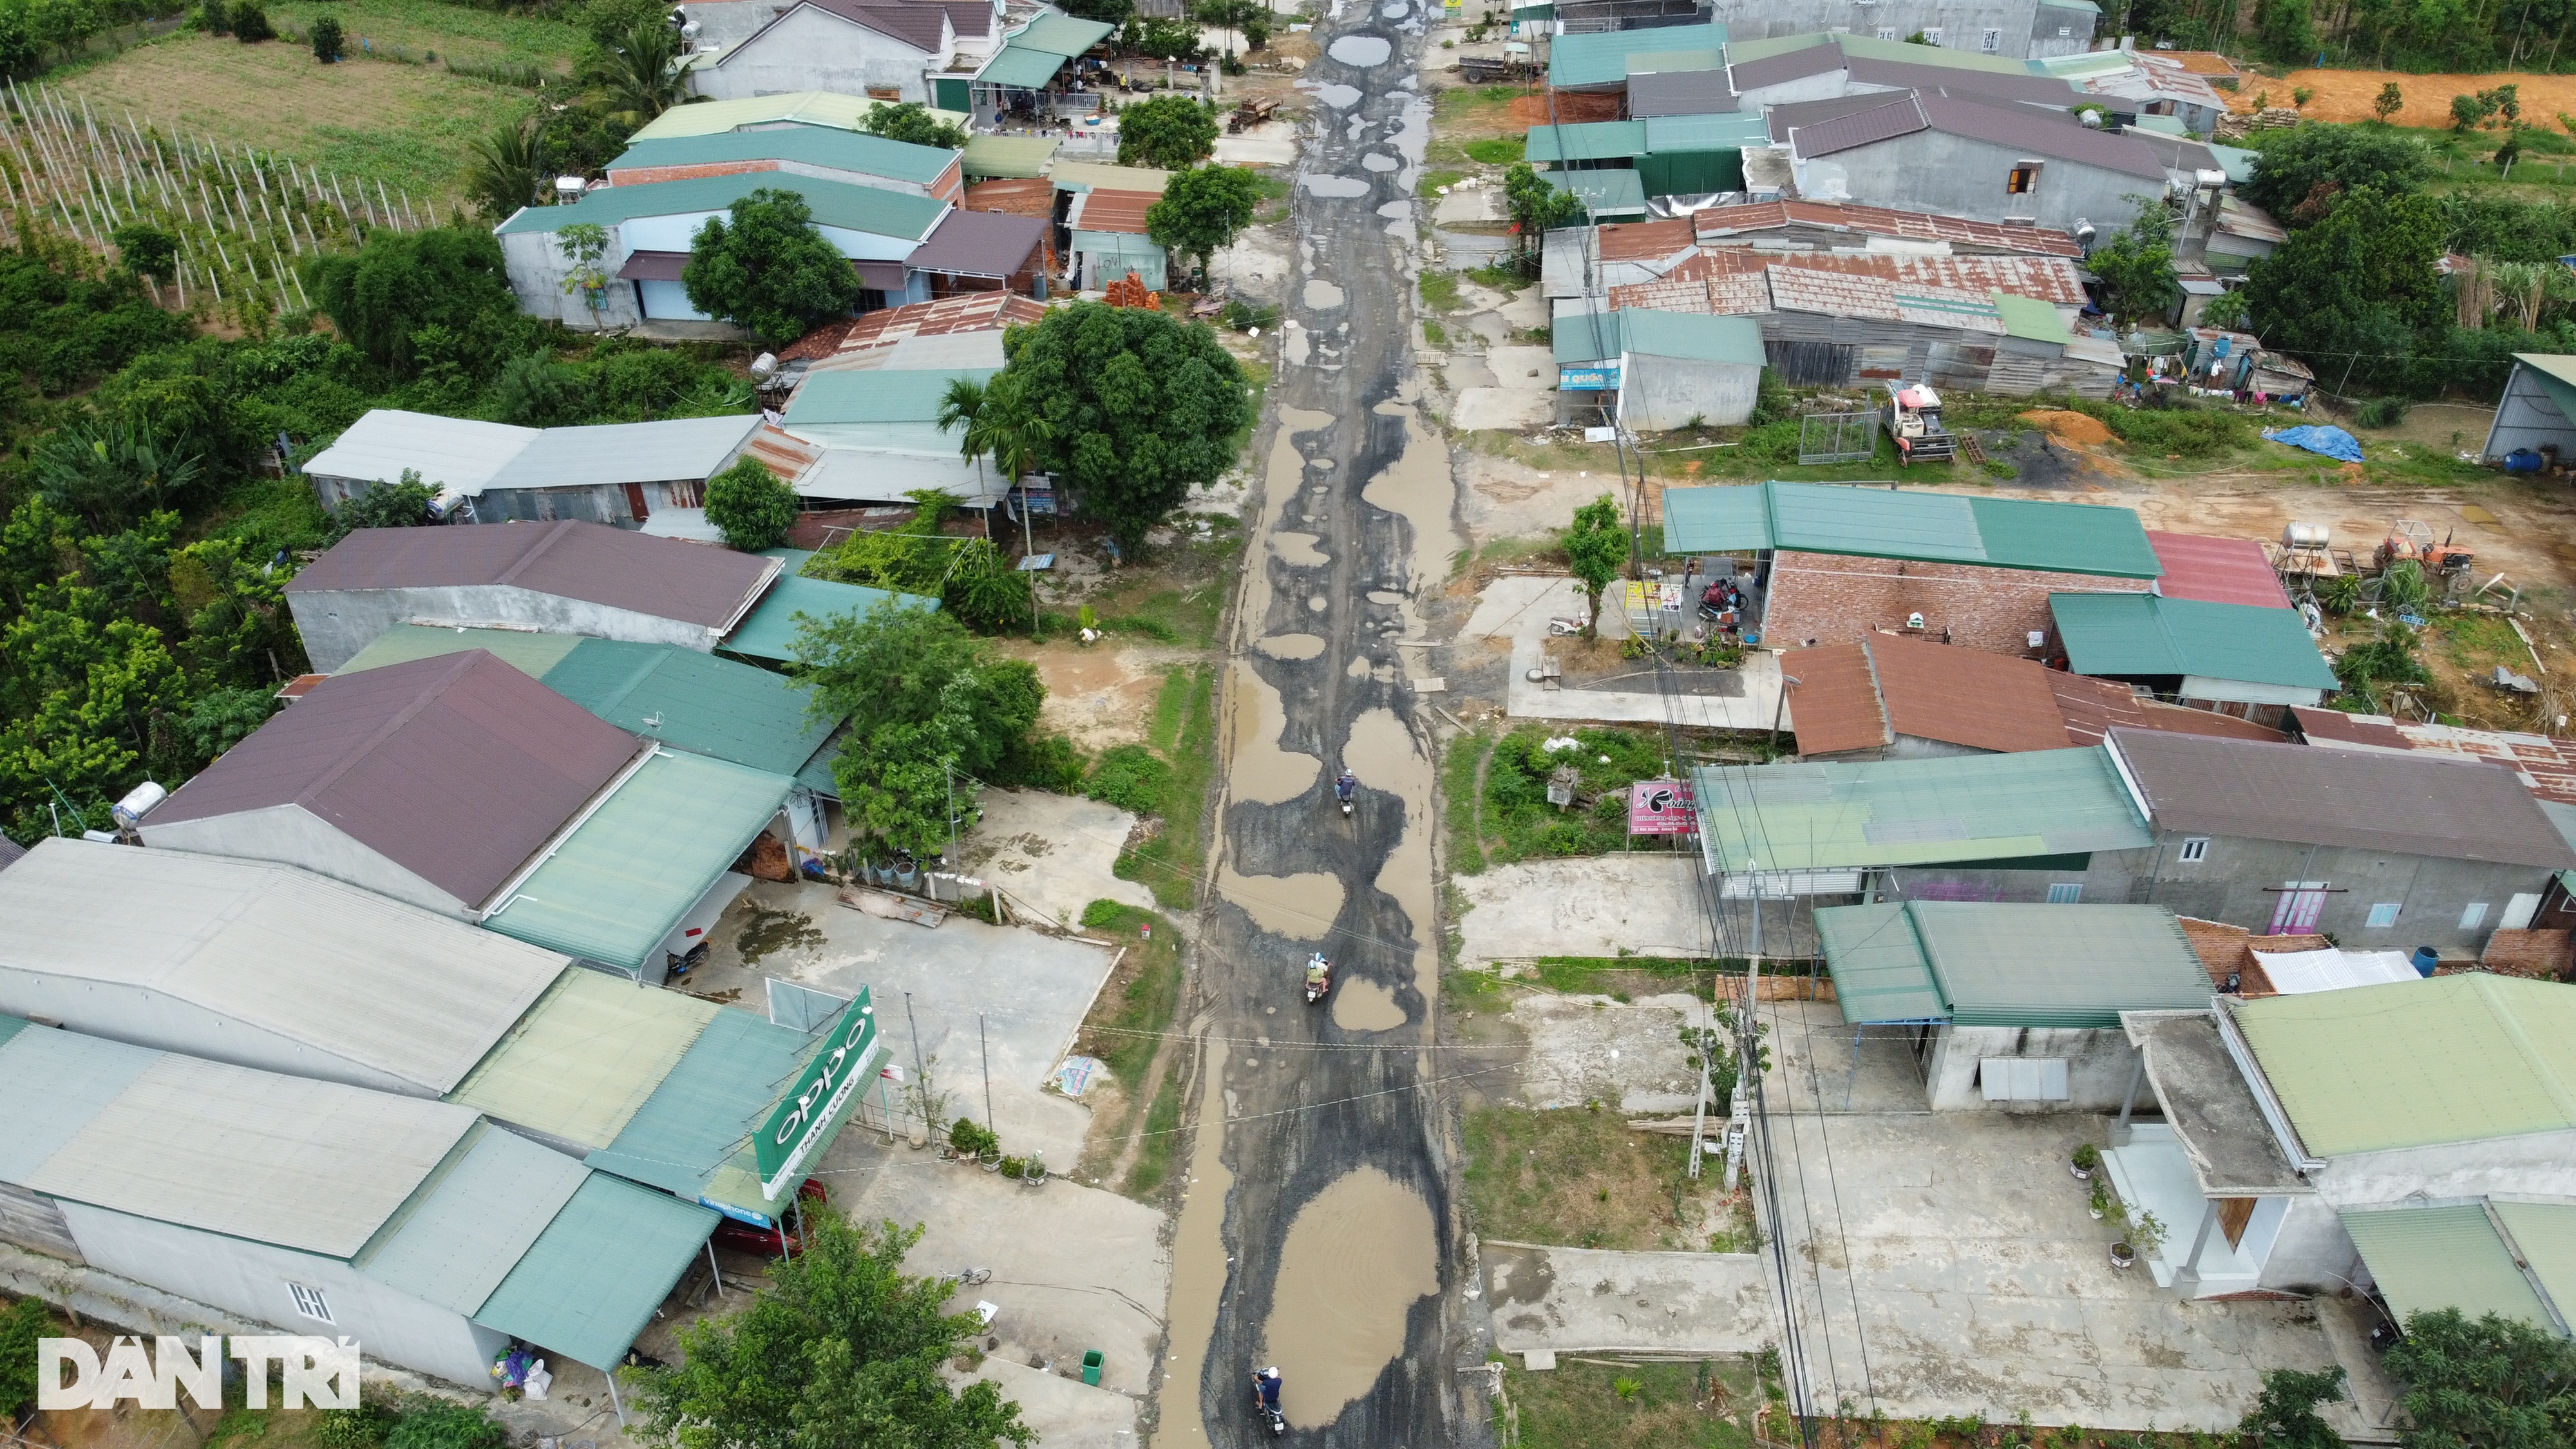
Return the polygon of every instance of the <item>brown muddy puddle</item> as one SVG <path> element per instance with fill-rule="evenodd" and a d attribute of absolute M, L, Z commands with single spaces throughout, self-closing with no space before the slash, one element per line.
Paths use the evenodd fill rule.
<path fill-rule="evenodd" d="M 1317 547 L 1320 535 L 1305 532 L 1283 531 L 1272 535 L 1273 552 L 1286 564 L 1297 567 L 1314 567 L 1330 565 L 1331 559 Z"/>
<path fill-rule="evenodd" d="M 1398 843 L 1385 859 L 1373 884 L 1404 909 L 1415 941 L 1411 965 L 1417 986 L 1426 1004 L 1435 999 L 1438 987 L 1437 955 L 1434 946 L 1433 870 L 1428 826 L 1432 770 L 1406 726 L 1390 711 L 1382 708 L 1366 711 L 1355 718 L 1341 756 L 1365 786 L 1397 795 L 1404 803 L 1405 825 Z"/>
<path fill-rule="evenodd" d="M 1263 1362 L 1278 1365 L 1283 1377 L 1282 1407 L 1290 1423 L 1301 1430 L 1325 1427 L 1368 1390 L 1404 1347 L 1407 1315 L 1415 1301 L 1438 1291 L 1437 1246 L 1433 1216 L 1424 1197 L 1374 1167 L 1361 1167 L 1336 1180 L 1302 1207 L 1289 1229 L 1278 1262 L 1270 1313 L 1263 1329 Z"/>
<path fill-rule="evenodd" d="M 1411 406 L 1389 401 L 1373 409 L 1378 415 L 1404 418 L 1408 441 L 1400 457 L 1367 482 L 1361 495 L 1368 504 L 1406 518 L 1411 530 L 1410 583 L 1416 591 L 1430 586 L 1446 576 L 1452 555 L 1460 545 L 1451 522 L 1456 496 L 1444 445 L 1436 432 L 1421 427 Z"/>
<path fill-rule="evenodd" d="M 1231 669 L 1233 739 L 1227 763 L 1228 792 L 1231 799 L 1260 804 L 1277 804 L 1298 798 L 1313 787 L 1321 771 L 1321 761 L 1312 755 L 1282 748 L 1278 743 L 1286 727 L 1282 692 L 1261 678 L 1248 662 L 1238 660 Z"/>
<path fill-rule="evenodd" d="M 1218 895 L 1242 908 L 1260 929 L 1291 940 L 1320 941 L 1328 935 L 1343 903 L 1344 887 L 1337 877 L 1323 873 L 1306 873 L 1284 876 L 1242 875 L 1229 864 L 1220 868 L 1217 885 Z"/>
<path fill-rule="evenodd" d="M 1209 1443 L 1199 1411 L 1199 1387 L 1229 1271 L 1222 1230 L 1232 1178 L 1222 1161 L 1225 1121 L 1222 1087 L 1228 1049 L 1221 1040 L 1208 1044 L 1197 1122 L 1197 1137 L 1190 1165 L 1189 1193 L 1179 1218 L 1174 1240 L 1165 1379 L 1160 1388 L 1161 1426 L 1153 1438 L 1159 1444 L 1205 1449 Z"/>
<path fill-rule="evenodd" d="M 1269 636 L 1255 641 L 1253 648 L 1271 657 L 1286 660 L 1308 660 L 1321 656 L 1326 642 L 1319 636 L 1308 634 L 1284 634 Z"/>
<path fill-rule="evenodd" d="M 1371 981 L 1350 979 L 1336 984 L 1333 995 L 1332 1016 L 1335 1025 L 1347 1031 L 1377 1032 L 1403 1026 L 1408 1019 L 1388 987 Z"/>

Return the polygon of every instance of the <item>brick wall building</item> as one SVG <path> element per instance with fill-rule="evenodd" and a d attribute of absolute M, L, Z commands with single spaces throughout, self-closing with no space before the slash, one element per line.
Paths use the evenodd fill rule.
<path fill-rule="evenodd" d="M 2054 591 L 2146 592 L 2149 580 L 2046 571 L 1779 550 L 1773 556 L 1759 630 L 1765 642 L 1781 648 L 1847 642 L 1876 629 L 1903 629 L 1914 612 L 1924 615 L 1924 637 L 1986 651 L 2035 655 L 2028 638 L 2051 629 L 2050 596 Z"/>

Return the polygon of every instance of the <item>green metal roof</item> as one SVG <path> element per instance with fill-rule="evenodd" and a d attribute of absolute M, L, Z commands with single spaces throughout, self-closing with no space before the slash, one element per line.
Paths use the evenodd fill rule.
<path fill-rule="evenodd" d="M 1622 320 L 1620 338 L 1625 352 L 1636 355 L 1739 364 L 1761 368 L 1766 360 L 1759 325 L 1750 317 L 1667 312 L 1644 309 L 1624 309 L 1617 314 Z"/>
<path fill-rule="evenodd" d="M 1067 15 L 1047 13 L 1042 15 L 1023 29 L 1006 37 L 1006 47 L 1033 50 L 1070 58 L 1083 54 L 1116 32 L 1117 27 L 1109 23 L 1081 19 Z"/>
<path fill-rule="evenodd" d="M 2107 677 L 2188 676 L 2332 691 L 2340 686 L 2296 612 L 2284 608 L 2172 598 L 2149 594 L 2052 593 L 2052 614 L 2074 673 Z"/>
<path fill-rule="evenodd" d="M 692 1199 L 702 1198 L 773 1217 L 793 1188 L 771 1201 L 760 1197 L 755 1170 L 747 1194 L 740 1176 L 726 1173 L 726 1191 L 716 1191 L 720 1169 L 752 1162 L 749 1135 L 771 1111 L 818 1043 L 817 1036 L 776 1025 L 746 1010 L 722 1010 L 613 1144 L 588 1156 L 588 1165 Z"/>
<path fill-rule="evenodd" d="M 1587 312 L 1557 323 L 1551 331 L 1551 345 L 1554 359 L 1560 366 L 1604 361 L 1617 358 L 1623 351 L 1625 311 Z"/>
<path fill-rule="evenodd" d="M 1694 769 L 1707 865 L 1714 872 L 1840 869 L 1994 860 L 2144 847 L 2153 840 L 2103 747 L 1912 760 Z"/>
<path fill-rule="evenodd" d="M 609 1144 L 649 1099 L 720 1008 L 679 992 L 639 989 L 635 984 L 592 969 L 570 968 L 445 1099 L 500 1121 L 590 1150 Z"/>
<path fill-rule="evenodd" d="M 974 77 L 981 84 L 1034 89 L 1043 89 L 1069 61 L 1065 56 L 1012 44 L 1004 47 Z"/>
<path fill-rule="evenodd" d="M 1813 911 L 1814 925 L 1843 1019 L 1852 1024 L 1947 1021 L 1950 1012 L 1938 989 L 1903 902 L 1824 908 Z"/>
<path fill-rule="evenodd" d="M 2545 1295 L 2559 1312 L 2561 1332 L 2567 1331 L 2569 1318 L 2576 1315 L 2576 1204 L 2511 1201 L 2490 1201 L 2491 1208 Z"/>
<path fill-rule="evenodd" d="M 2576 1129 L 2576 986 L 2469 972 L 2423 980 L 2274 997 L 2234 1004 L 2233 1017 L 2306 1149 L 2317 1158 Z"/>
<path fill-rule="evenodd" d="M 856 131 L 880 107 L 897 104 L 827 91 L 804 91 L 729 100 L 696 100 L 669 108 L 634 134 L 633 141 L 658 140 L 681 136 L 712 134 L 748 127 L 793 124 Z M 932 109 L 930 113 L 936 119 L 964 126 L 973 120 L 967 113 Z"/>
<path fill-rule="evenodd" d="M 816 224 L 918 242 L 927 236 L 948 208 L 946 203 L 923 195 L 770 171 L 763 171 L 595 189 L 570 206 L 526 207 L 496 229 L 496 234 L 551 233 L 578 222 L 612 227 L 641 217 L 722 212 L 756 189 L 793 191 L 805 198 Z"/>
<path fill-rule="evenodd" d="M 1709 24 L 1641 30 L 1596 32 L 1557 36 L 1551 41 L 1548 83 L 1557 87 L 1625 85 L 1630 56 L 1650 53 L 1716 50 L 1726 45 L 1726 30 L 1721 24 Z"/>
<path fill-rule="evenodd" d="M 2072 335 L 2055 305 L 2043 300 L 1994 291 L 1990 295 L 1994 310 L 2003 322 L 2006 334 L 2012 337 L 2046 343 L 2061 344 L 2072 341 Z"/>
<path fill-rule="evenodd" d="M 2339 1216 L 2390 1307 L 2402 1320 L 2418 1312 L 2455 1309 L 2472 1320 L 2489 1312 L 2554 1330 L 2559 1326 L 2482 1203 L 2460 1205 L 2344 1210 Z M 2561 1220 L 2533 1223 L 2576 1237 L 2576 1208 L 2547 1209 Z"/>
<path fill-rule="evenodd" d="M 1633 120 L 1543 125 L 1531 128 L 1526 136 L 1526 159 L 1534 165 L 1552 165 L 1566 162 L 1632 158 L 1646 153 L 1647 123 Z"/>
<path fill-rule="evenodd" d="M 955 151 L 900 142 L 859 131 L 843 131 L 825 127 L 791 126 L 780 128 L 634 141 L 606 167 L 610 170 L 665 167 L 760 160 L 791 161 L 924 185 L 937 181 L 959 154 Z"/>
<path fill-rule="evenodd" d="M 32 1024 L 22 1018 L 12 1016 L 0 1015 L 0 1045 L 4 1045 L 12 1038 Z"/>
<path fill-rule="evenodd" d="M 1828 43 L 1833 37 L 1820 31 L 1801 34 L 1730 41 L 1725 50 L 1730 64 L 1742 64 L 1780 54 L 1801 50 Z"/>
<path fill-rule="evenodd" d="M 719 1217 L 716 1212 L 601 1174 L 590 1175 L 473 1318 L 478 1323 L 605 1371 L 615 1367 L 703 1248 Z"/>
<path fill-rule="evenodd" d="M 977 135 L 970 137 L 964 152 L 963 169 L 967 179 L 1028 179 L 1043 176 L 1061 142 L 1054 138 Z"/>
<path fill-rule="evenodd" d="M 1718 46 L 1702 49 L 1667 51 L 1630 52 L 1625 58 L 1625 74 L 1631 78 L 1641 75 L 1695 73 L 1722 70 L 1726 64 L 1723 49 Z"/>
<path fill-rule="evenodd" d="M 1664 496 L 1667 553 L 1775 549 L 2134 578 L 2154 578 L 2163 571 L 2134 511 L 2116 506 L 2039 502 L 1863 487 L 1774 481 L 1759 484 L 1666 489 Z"/>
<path fill-rule="evenodd" d="M 2202 145 L 2219 163 L 2231 183 L 2241 186 L 2250 182 L 2260 154 L 2258 151 L 2202 140 Z M 2042 0 L 2043 4 L 2053 0 Z"/>
<path fill-rule="evenodd" d="M 1570 192 L 1583 202 L 1595 219 L 1644 215 L 1645 195 L 1642 177 L 1632 168 L 1543 172 L 1541 177 L 1555 190 Z"/>
<path fill-rule="evenodd" d="M 1645 119 L 1647 154 L 1730 150 L 1769 145 L 1767 123 L 1759 113 L 1658 116 Z"/>
<path fill-rule="evenodd" d="M 941 601 L 929 597 L 892 593 L 868 587 L 791 575 L 780 577 L 748 617 L 721 646 L 725 651 L 753 658 L 781 661 L 794 660 L 800 631 L 799 614 L 824 620 L 849 615 L 865 617 L 890 600 L 899 606 L 937 610 Z"/>
<path fill-rule="evenodd" d="M 493 628 L 465 628 L 404 623 L 394 625 L 341 666 L 340 673 L 353 673 L 476 649 L 485 650 L 532 677 L 542 680 L 545 674 L 583 641 L 583 636 Z"/>
<path fill-rule="evenodd" d="M 509 1131 L 478 1123 L 462 1146 L 421 1187 L 352 1264 L 365 1275 L 423 1300 L 472 1317 L 590 1174 L 578 1161 Z"/>
<path fill-rule="evenodd" d="M 620 785 L 483 921 L 486 927 L 524 941 L 631 972 L 642 970 L 647 958 L 776 814 L 793 782 L 788 777 L 702 756 L 659 750 Z"/>
<path fill-rule="evenodd" d="M 786 411 L 785 421 L 788 427 L 935 420 L 950 382 L 961 378 L 983 383 L 993 377 L 999 369 L 927 369 L 907 371 L 829 371 L 807 374 Z"/>
<path fill-rule="evenodd" d="M 677 748 L 774 773 L 793 775 L 811 759 L 838 722 L 808 720 L 809 688 L 768 670 L 676 646 L 586 639 L 543 678 L 549 688 L 617 726 Z"/>
<path fill-rule="evenodd" d="M 2198 1009 L 2212 994 L 2206 972 L 2169 909 L 2150 906 L 1915 901 L 1871 906 L 1821 908 L 1813 914 L 1846 1023 L 1948 1019 L 1960 1025 L 2025 1028 L 2110 1028 L 2123 1010 Z"/>
<path fill-rule="evenodd" d="M 1162 193 L 1174 173 L 1167 170 L 1095 162 L 1063 160 L 1050 167 L 1049 175 L 1057 191 L 1086 192 L 1097 189 Z"/>

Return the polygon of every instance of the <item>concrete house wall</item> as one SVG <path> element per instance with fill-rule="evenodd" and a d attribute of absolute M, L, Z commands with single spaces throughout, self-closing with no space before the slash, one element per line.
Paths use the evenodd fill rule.
<path fill-rule="evenodd" d="M 138 829 L 147 847 L 269 862 L 302 868 L 393 899 L 460 920 L 473 920 L 476 903 L 460 900 L 392 860 L 368 848 L 300 806 L 292 803 L 191 820 L 156 823 L 147 818 Z M 224 1053 L 208 1053 L 220 1060 Z"/>
<path fill-rule="evenodd" d="M 1984 221 L 2028 220 L 2045 229 L 2072 231 L 2080 219 L 2092 223 L 2103 236 L 2133 219 L 2140 209 L 2128 196 L 2161 196 L 2165 185 L 2157 180 L 2059 158 L 2035 155 L 1938 130 L 1924 130 L 1794 164 L 1801 195 L 1817 201 L 1855 200 L 1895 209 L 1943 214 Z M 2036 192 L 2014 195 L 2006 189 L 2013 167 L 2025 159 L 2045 161 L 2045 168 Z"/>
<path fill-rule="evenodd" d="M 289 593 L 288 600 L 314 669 L 332 673 L 397 623 L 416 621 L 455 625 L 501 625 L 635 642 L 671 644 L 710 653 L 718 638 L 701 625 L 513 587 L 477 586 Z"/>
<path fill-rule="evenodd" d="M 2030 59 L 2082 53 L 2090 48 L 2096 15 L 2083 11 L 2038 4 L 2033 0 L 1972 0 L 1966 4 L 1941 3 L 1937 0 L 1893 0 L 1889 3 L 1866 3 L 1862 0 L 1717 0 L 1712 18 L 1726 26 L 1730 40 L 1743 41 L 1844 29 L 1858 36 L 1902 39 L 1917 31 L 1939 30 L 1944 47 L 1974 52 L 1981 49 L 1984 30 L 1998 30 L 1996 54 L 2013 59 Z"/>
<path fill-rule="evenodd" d="M 1946 628 L 1950 642 L 1990 652 L 2027 656 L 2029 632 L 2051 630 L 2050 592 L 2145 592 L 2149 581 L 1967 565 L 1816 554 L 1784 550 L 1774 554 L 1759 626 L 1764 643 L 1778 647 L 1839 643 L 1862 638 L 1878 626 L 1903 628 L 1911 612 L 1923 612 L 1929 632 L 1937 638 Z"/>
<path fill-rule="evenodd" d="M 1933 1111 L 1996 1111 L 2018 1114 L 2061 1111 L 2117 1112 L 2125 1099 L 2140 1054 L 2120 1029 L 2062 1028 L 2018 1028 L 1947 1025 L 1935 1029 L 1926 1055 L 1927 1101 Z M 1982 1091 L 1980 1065 L 1987 1058 L 2062 1058 L 2068 1062 L 2068 1101 L 1987 1101 Z"/>
<path fill-rule="evenodd" d="M 2313 1179 L 2317 1194 L 2296 1198 L 2260 1276 L 2262 1288 L 2307 1293 L 2337 1292 L 2345 1282 L 2364 1280 L 2359 1254 L 2338 1216 L 2342 1208 L 2396 1203 L 2408 1198 L 2448 1199 L 2519 1195 L 2576 1198 L 2576 1131 L 2562 1131 L 2335 1157 Z"/>
<path fill-rule="evenodd" d="M 107 1039 L 303 1078 L 330 1081 L 406 1096 L 435 1096 L 428 1087 L 143 985 L 88 980 L 0 966 L 0 1012 L 57 1021 L 66 1029 Z"/>
<path fill-rule="evenodd" d="M 338 1260 L 68 1201 L 59 1204 L 84 1257 L 94 1267 L 277 1327 L 282 1332 L 355 1337 L 367 1356 L 466 1386 L 488 1386 L 490 1365 L 506 1345 L 508 1336 L 475 1324 L 464 1315 L 426 1302 L 364 1276 Z M 322 1289 L 335 1321 L 327 1325 L 298 1315 L 288 1285 L 291 1281 Z"/>
<path fill-rule="evenodd" d="M 945 60 L 954 47 L 954 29 L 942 17 L 943 47 L 934 55 L 865 26 L 809 6 L 796 9 L 757 34 L 738 43 L 719 61 L 698 66 L 693 73 L 698 94 L 715 99 L 745 99 L 770 94 L 814 90 L 857 96 L 869 94 L 869 87 L 894 88 L 900 101 L 930 102 L 924 69 Z"/>
<path fill-rule="evenodd" d="M 1653 430 L 1681 428 L 1696 416 L 1715 426 L 1736 426 L 1748 421 L 1755 405 L 1762 368 L 1758 365 L 1629 354 L 1623 360 L 1618 408 L 1620 418 L 1631 427 Z"/>
<path fill-rule="evenodd" d="M 611 227 L 599 267 L 611 279 L 600 295 L 606 306 L 595 311 L 565 288 L 572 268 L 552 233 L 522 232 L 500 235 L 508 278 L 523 311 L 578 329 L 614 328 L 648 320 L 712 320 L 688 303 L 684 285 L 677 281 L 624 281 L 617 276 L 635 251 L 687 253 L 706 220 L 726 215 L 723 211 L 699 211 L 635 218 Z M 886 236 L 818 223 L 813 228 L 845 256 L 855 260 L 904 261 L 918 245 L 918 239 Z"/>

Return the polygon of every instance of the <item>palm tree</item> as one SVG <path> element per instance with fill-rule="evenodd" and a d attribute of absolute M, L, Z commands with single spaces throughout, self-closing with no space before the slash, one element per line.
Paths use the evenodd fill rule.
<path fill-rule="evenodd" d="M 935 418 L 936 426 L 943 431 L 959 431 L 961 455 L 976 466 L 978 478 L 978 495 L 983 495 L 983 460 L 991 451 L 992 439 L 986 419 L 990 392 L 983 381 L 963 376 L 951 379 L 942 396 Z M 991 538 L 989 504 L 984 509 L 986 538 Z"/>
<path fill-rule="evenodd" d="M 532 116 L 501 127 L 469 143 L 470 160 L 466 180 L 468 194 L 494 221 L 505 220 L 534 201 L 543 175 L 543 143 L 541 119 Z"/>
<path fill-rule="evenodd" d="M 626 30 L 595 60 L 592 78 L 607 91 L 613 118 L 640 127 L 689 98 L 689 78 L 677 66 L 683 57 L 681 36 L 668 22 L 658 18 L 640 21 Z"/>

